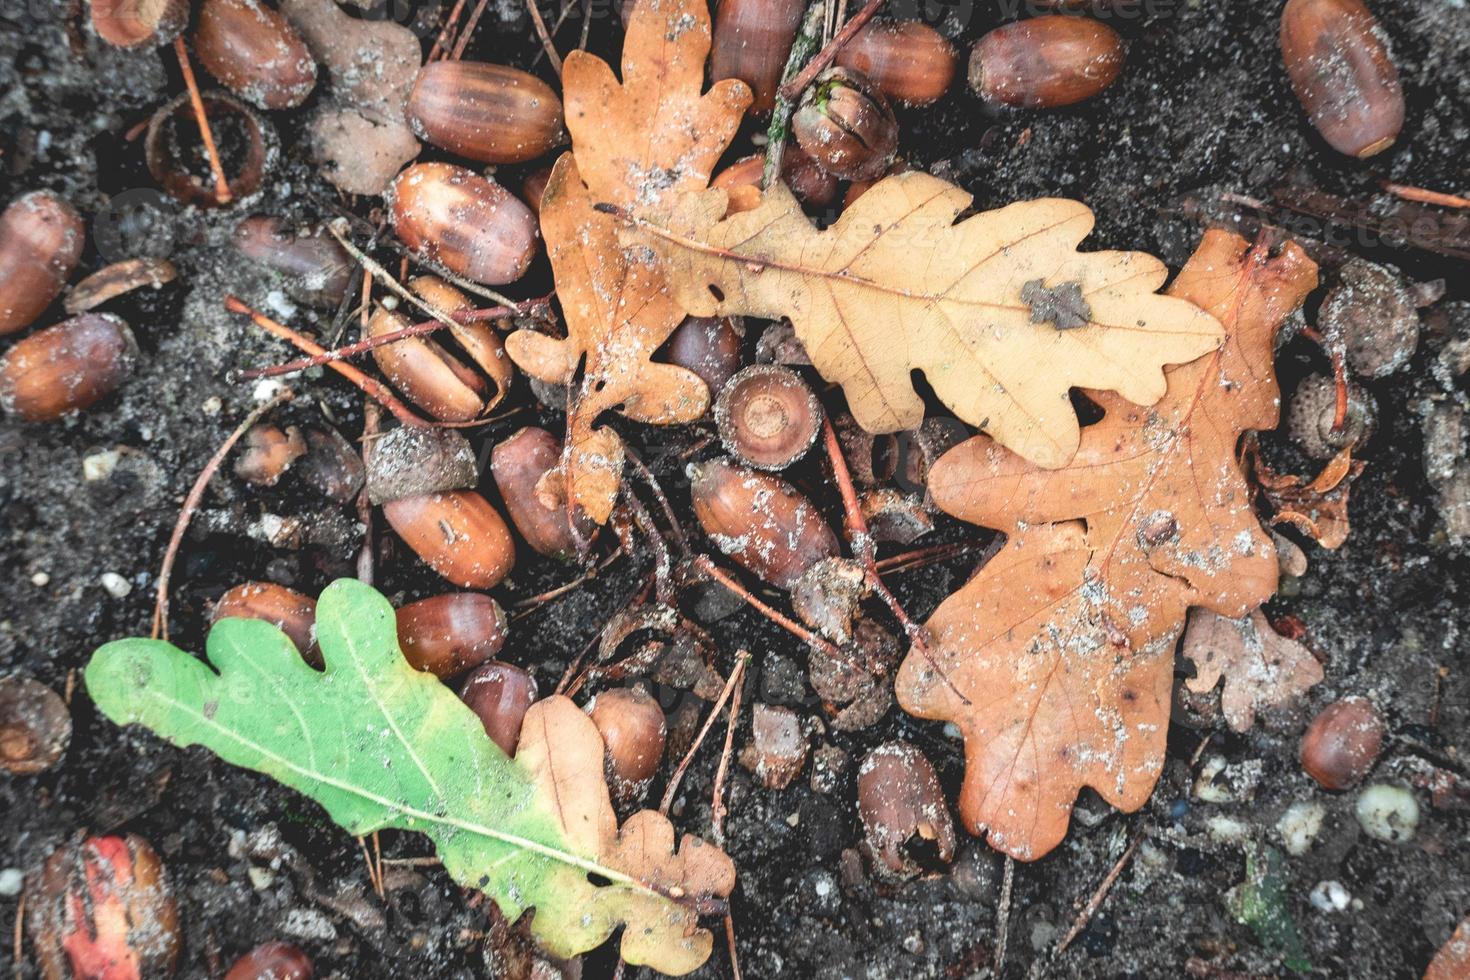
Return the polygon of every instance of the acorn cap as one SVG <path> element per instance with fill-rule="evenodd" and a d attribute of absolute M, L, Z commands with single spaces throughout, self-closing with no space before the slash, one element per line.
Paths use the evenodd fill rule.
<path fill-rule="evenodd" d="M 722 443 L 730 453 L 749 465 L 768 470 L 778 470 L 790 465 L 807 452 L 815 442 L 823 421 L 822 407 L 803 379 L 792 370 L 776 365 L 755 365 L 737 372 L 722 388 L 715 404 L 714 415 Z"/>

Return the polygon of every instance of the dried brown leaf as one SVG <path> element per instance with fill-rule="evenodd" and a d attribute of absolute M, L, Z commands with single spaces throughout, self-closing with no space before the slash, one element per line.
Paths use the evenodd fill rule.
<path fill-rule="evenodd" d="M 789 317 L 819 373 L 842 386 L 856 420 L 871 433 L 912 429 L 923 420 L 924 406 L 910 378 L 919 369 L 940 399 L 959 416 L 1037 465 L 1054 468 L 1070 462 L 1078 446 L 1079 425 L 1068 396 L 1073 386 L 1112 390 L 1139 404 L 1151 404 L 1165 393 L 1163 365 L 1187 362 L 1217 347 L 1222 336 L 1219 322 L 1183 298 L 1155 294 L 1168 275 L 1163 263 L 1141 252 L 1076 252 L 1093 225 L 1092 211 L 1077 201 L 1041 198 L 956 220 L 973 202 L 966 191 L 926 173 L 908 172 L 880 180 L 825 231 L 815 229 L 784 185 L 771 188 L 756 209 L 726 217 L 727 194 L 720 188 L 682 198 L 667 220 L 635 208 L 629 236 L 663 255 L 677 300 L 693 315 Z"/>
<path fill-rule="evenodd" d="M 1190 611 L 1183 641 L 1183 654 L 1196 664 L 1196 675 L 1185 683 L 1195 693 L 1209 692 L 1224 678 L 1220 705 L 1230 727 L 1239 733 L 1250 730 L 1257 710 L 1288 702 L 1323 680 L 1322 666 L 1304 645 L 1276 633 L 1259 608 L 1240 618 L 1229 618 L 1199 607 Z"/>
<path fill-rule="evenodd" d="M 609 517 L 622 470 L 622 443 L 611 429 L 597 426 L 599 416 L 610 409 L 641 422 L 664 425 L 692 421 L 707 410 L 710 395 L 702 380 L 689 370 L 649 360 L 685 316 L 669 297 L 663 273 L 647 250 L 626 250 L 619 244 L 615 219 L 592 209 L 598 203 L 633 205 L 659 214 L 675 195 L 707 187 L 713 167 L 732 138 L 751 96 L 748 86 L 737 80 L 720 81 L 703 93 L 704 64 L 711 40 L 706 5 L 688 0 L 641 0 L 632 16 L 623 51 L 621 84 L 603 60 L 580 51 L 567 56 L 563 74 L 565 114 L 574 149 L 557 163 L 543 198 L 540 218 L 568 331 L 565 340 L 522 329 L 507 340 L 509 356 L 528 374 L 550 384 L 573 384 L 579 365 L 583 372 L 570 401 L 564 463 L 570 497 L 600 524 Z"/>
<path fill-rule="evenodd" d="M 895 684 L 901 705 L 915 715 L 954 721 L 966 739 L 967 765 L 959 809 L 969 828 L 1018 859 L 1039 858 L 1063 839 L 1076 794 L 1085 784 L 1122 810 L 1135 810 L 1148 798 L 1162 765 L 1169 712 L 1173 646 L 1188 607 L 1201 606 L 1232 617 L 1245 615 L 1271 595 L 1278 579 L 1274 547 L 1251 508 L 1250 492 L 1234 453 L 1242 431 L 1275 427 L 1280 411 L 1272 358 L 1275 329 L 1316 284 L 1316 266 L 1293 244 L 1274 257 L 1228 233 L 1211 231 L 1169 292 L 1206 308 L 1226 326 L 1226 344 L 1205 358 L 1167 370 L 1167 391 L 1153 408 L 1139 408 L 1108 392 L 1088 392 L 1105 415 L 1082 433 L 1077 458 L 1063 471 L 1046 471 L 980 435 L 943 456 L 930 473 L 929 489 L 939 507 L 962 519 L 1009 532 L 1005 547 L 968 584 L 942 604 L 928 624 L 935 640 L 926 655 L 911 651 Z"/>

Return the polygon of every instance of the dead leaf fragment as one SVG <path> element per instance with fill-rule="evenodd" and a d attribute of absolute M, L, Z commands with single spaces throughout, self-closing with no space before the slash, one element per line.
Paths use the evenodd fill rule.
<path fill-rule="evenodd" d="M 580 365 L 583 372 L 570 401 L 564 461 L 570 497 L 599 524 L 608 520 L 622 471 L 622 444 L 616 433 L 595 423 L 609 409 L 648 424 L 678 424 L 701 417 L 709 405 L 709 391 L 696 374 L 672 365 L 652 363 L 651 357 L 685 316 L 669 297 L 664 273 L 648 249 L 623 249 L 614 219 L 593 209 L 595 203 L 634 204 L 658 214 L 674 195 L 708 186 L 711 170 L 733 136 L 751 96 L 746 84 L 734 80 L 720 81 L 703 93 L 705 59 L 711 42 L 706 5 L 688 0 L 645 0 L 636 6 L 625 40 L 621 84 L 604 61 L 581 51 L 568 55 L 563 72 L 565 116 L 574 149 L 557 163 L 541 203 L 541 221 L 568 330 L 565 340 L 523 329 L 507 339 L 507 350 L 514 361 L 532 377 L 554 386 L 571 384 Z"/>
<path fill-rule="evenodd" d="M 910 172 L 884 178 L 858 200 L 829 229 L 817 231 L 784 185 L 771 188 L 756 209 L 726 217 L 726 192 L 718 189 L 682 198 L 667 220 L 636 210 L 628 237 L 662 254 L 678 301 L 692 314 L 788 317 L 822 377 L 842 385 L 855 418 L 870 433 L 912 429 L 925 413 L 909 375 L 919 369 L 940 399 L 960 417 L 1035 464 L 1052 469 L 1069 463 L 1078 447 L 1079 425 L 1068 396 L 1070 387 L 1104 388 L 1147 406 L 1166 391 L 1162 366 L 1190 361 L 1220 344 L 1221 324 L 1183 297 L 1155 294 L 1168 275 L 1163 263 L 1141 252 L 1076 252 L 1094 224 L 1088 207 L 1067 199 L 1035 199 L 954 221 L 973 201 L 966 191 L 926 173 Z"/>
<path fill-rule="evenodd" d="M 1252 728 L 1257 710 L 1288 702 L 1323 680 L 1323 667 L 1303 644 L 1277 634 L 1259 608 L 1242 618 L 1228 618 L 1205 609 L 1190 610 L 1183 643 L 1183 654 L 1196 664 L 1196 676 L 1185 682 L 1191 692 L 1202 693 L 1212 690 L 1224 678 L 1221 707 L 1229 726 L 1239 733 Z"/>
<path fill-rule="evenodd" d="M 736 877 L 733 863 L 721 849 L 687 834 L 677 848 L 674 827 L 662 813 L 646 809 L 635 813 L 619 828 L 603 772 L 604 744 L 594 723 L 569 698 L 549 697 L 531 706 L 525 717 L 515 758 L 542 788 L 542 797 L 559 801 L 558 823 L 572 850 L 628 875 L 632 882 L 598 889 L 599 902 L 586 910 L 588 924 L 604 924 L 608 933 L 620 922 L 644 923 L 643 927 L 623 930 L 620 954 L 630 964 L 656 963 L 662 972 L 678 975 L 693 969 L 708 959 L 714 941 L 710 933 L 697 925 L 701 904 L 730 895 Z M 586 876 L 579 869 L 569 868 L 563 873 Z"/>
<path fill-rule="evenodd" d="M 1246 453 L 1254 478 L 1274 513 L 1272 525 L 1292 524 L 1325 548 L 1335 550 L 1345 543 L 1351 528 L 1348 514 L 1349 496 L 1352 485 L 1365 468 L 1363 462 L 1353 460 L 1350 447 L 1345 447 L 1311 480 L 1292 474 L 1278 474 L 1269 468 L 1256 450 L 1249 448 Z"/>
<path fill-rule="evenodd" d="M 1437 953 L 1425 973 L 1423 980 L 1461 980 L 1470 975 L 1470 918 L 1463 919 L 1450 937 Z"/>
<path fill-rule="evenodd" d="M 1082 433 L 1076 459 L 1062 471 L 1046 471 L 980 435 L 943 456 L 930 472 L 928 487 L 937 506 L 962 519 L 1009 533 L 1005 546 L 967 585 L 941 605 L 927 625 L 934 638 L 927 656 L 910 651 L 896 681 L 898 700 L 912 715 L 954 721 L 966 739 L 966 773 L 958 806 L 969 829 L 988 833 L 990 844 L 1020 859 L 1039 858 L 1063 839 L 1076 792 L 1089 785 L 1120 810 L 1135 810 L 1148 798 L 1162 765 L 1172 682 L 1172 648 L 1189 606 L 1201 606 L 1229 617 L 1245 616 L 1274 592 L 1278 573 L 1274 547 L 1256 517 L 1235 450 L 1242 431 L 1275 427 L 1280 409 L 1272 359 L 1274 332 L 1316 284 L 1316 266 L 1293 244 L 1275 257 L 1233 235 L 1211 230 L 1170 291 L 1216 315 L 1226 328 L 1226 343 L 1203 359 L 1167 369 L 1167 392 L 1152 408 L 1140 408 L 1109 392 L 1088 392 L 1105 414 Z"/>

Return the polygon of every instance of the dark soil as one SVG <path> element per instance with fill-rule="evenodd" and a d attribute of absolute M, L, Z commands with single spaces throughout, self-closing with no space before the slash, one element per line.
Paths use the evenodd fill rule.
<path fill-rule="evenodd" d="M 1461 748 L 1470 738 L 1466 553 L 1447 537 L 1421 462 L 1420 412 L 1425 399 L 1465 399 L 1464 382 L 1430 370 L 1447 339 L 1470 330 L 1466 262 L 1273 210 L 1270 217 L 1318 243 L 1326 277 L 1345 253 L 1397 264 L 1414 280 L 1447 279 L 1448 296 L 1423 313 L 1425 336 L 1409 368 L 1371 385 L 1381 418 L 1352 497 L 1352 537 L 1334 554 L 1309 545 L 1310 572 L 1287 585 L 1268 612 L 1300 620 L 1328 675 L 1302 706 L 1267 716 L 1254 732 L 1235 736 L 1205 705 L 1176 713 L 1169 763 L 1149 805 L 1129 816 L 1084 796 L 1065 844 L 1039 862 L 1016 866 L 1005 976 L 1022 976 L 1056 944 L 1132 838 L 1146 840 L 1053 975 L 1085 977 L 1284 976 L 1281 947 L 1237 920 L 1227 893 L 1244 881 L 1247 849 L 1281 845 L 1275 822 L 1294 801 L 1320 802 L 1328 816 L 1312 849 L 1283 863 L 1284 911 L 1298 926 L 1313 976 L 1415 978 L 1470 905 Z M 167 256 L 180 267 L 178 283 L 119 304 L 142 345 L 141 368 L 121 392 L 82 416 L 48 427 L 0 423 L 0 671 L 26 673 L 62 692 L 99 643 L 148 631 L 157 570 L 184 493 L 216 446 L 253 404 L 252 386 L 228 381 L 230 369 L 282 361 L 284 349 L 220 306 L 227 292 L 265 309 L 272 284 L 229 248 L 232 227 L 247 213 L 277 213 L 296 223 L 329 217 L 338 195 L 315 175 L 299 144 L 302 112 L 274 115 L 283 155 L 261 194 L 222 213 L 181 209 L 160 199 L 127 132 L 183 86 L 169 50 L 119 54 L 91 37 L 78 1 L 29 0 L 0 9 L 0 200 L 37 188 L 57 189 L 89 217 L 94 231 L 79 275 L 126 256 Z M 1330 152 L 1310 128 L 1285 81 L 1277 44 L 1278 2 L 1154 2 L 1150 16 L 1118 22 L 1130 43 L 1124 77 L 1097 101 L 1054 113 L 992 114 L 961 89 L 930 110 L 903 113 L 902 153 L 971 189 L 980 208 L 1047 194 L 1081 198 L 1099 215 L 1089 246 L 1148 249 L 1178 268 L 1225 192 L 1270 202 L 1277 192 L 1327 191 L 1381 216 L 1391 205 L 1378 180 L 1470 192 L 1470 12 L 1461 0 L 1370 0 L 1391 39 L 1408 94 L 1408 122 L 1396 147 L 1364 164 Z M 255 943 L 285 937 L 307 948 L 323 977 L 485 977 L 485 910 L 434 868 L 397 871 L 385 903 L 372 895 L 359 848 L 311 803 L 258 776 L 100 719 L 79 683 L 71 700 L 76 735 L 62 764 L 39 777 L 0 777 L 0 869 L 34 870 L 55 846 L 80 833 L 140 832 L 162 853 L 179 900 L 184 936 L 181 977 L 214 977 Z M 844 750 L 850 764 L 829 792 L 813 790 L 807 769 L 789 789 L 769 793 L 737 766 L 729 779 L 728 849 L 741 873 L 732 908 L 745 977 L 964 978 L 992 975 L 1003 861 L 979 842 L 968 840 L 952 867 L 896 887 L 870 880 L 858 858 L 853 772 L 868 748 L 898 736 L 922 747 L 952 793 L 963 768 L 958 741 L 893 709 L 869 730 L 817 737 Z M 256 492 L 227 474 L 214 481 L 175 571 L 172 637 L 185 648 L 201 647 L 208 601 L 243 579 L 270 579 L 311 593 L 353 570 L 362 532 L 350 508 L 338 511 L 293 482 Z M 1424 812 L 1415 838 L 1397 846 L 1366 837 L 1352 813 L 1357 793 L 1326 794 L 1299 769 L 1299 732 L 1316 708 L 1345 693 L 1369 695 L 1385 712 L 1392 736 L 1372 779 L 1412 787 Z M 517 622 L 506 658 L 534 668 L 546 691 L 609 615 L 643 590 L 651 560 L 643 553 Z M 784 632 L 744 610 L 710 624 L 725 671 L 741 646 L 757 654 L 749 700 L 794 704 L 814 721 L 822 714 L 804 680 L 805 656 Z M 298 399 L 278 417 L 361 433 L 361 397 L 333 375 L 293 381 Z M 470 56 L 529 67 L 538 50 L 520 4 L 492 5 Z M 621 424 L 685 514 L 688 494 L 679 456 L 705 429 L 648 431 Z M 1260 776 L 1253 791 L 1227 803 L 1193 799 L 1191 758 L 1207 736 L 1211 755 Z M 443 585 L 388 534 L 378 550 L 379 586 L 397 602 L 443 591 Z M 923 617 L 965 577 L 974 556 L 901 577 L 899 597 Z M 716 749 L 704 750 L 687 777 L 674 813 L 681 828 L 706 833 Z M 926 10 L 965 45 L 1005 18 L 1004 2 Z M 506 605 L 574 577 L 574 568 L 525 558 L 499 596 Z M 265 514 L 307 517 L 317 533 L 296 550 L 274 550 L 247 532 Z M 1284 392 L 1327 366 L 1318 348 L 1296 339 L 1279 356 Z M 557 431 L 559 415 L 530 409 L 474 437 L 484 448 L 535 417 Z M 1354 898 L 1343 912 L 1318 911 L 1308 893 L 1332 879 Z M 1313 469 L 1284 437 L 1267 437 L 1267 457 L 1285 471 Z M 614 49 L 622 31 L 614 15 L 591 24 L 592 47 Z M 83 459 L 113 449 L 120 455 L 108 476 L 84 480 Z M 828 507 L 837 499 L 813 465 L 796 475 Z M 385 835 L 389 855 L 425 855 L 421 838 Z M 29 950 L 18 965 L 5 942 L 0 971 L 36 977 Z M 722 940 L 700 976 L 730 975 Z M 545 291 L 547 270 L 538 267 L 518 295 Z M 586 976 L 610 973 L 607 951 L 588 958 Z M 980 532 L 946 523 L 939 539 L 975 539 Z M 122 598 L 103 588 L 105 572 L 132 585 Z M 14 919 L 18 897 L 2 895 L 0 922 Z M 693 695 L 666 690 L 671 716 Z M 742 135 L 731 158 L 752 151 Z"/>

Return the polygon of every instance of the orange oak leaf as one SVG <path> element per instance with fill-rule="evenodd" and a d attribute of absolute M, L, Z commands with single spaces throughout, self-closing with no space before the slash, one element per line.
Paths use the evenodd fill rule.
<path fill-rule="evenodd" d="M 1463 980 L 1470 975 L 1470 918 L 1465 918 L 1459 925 L 1434 957 L 1426 971 L 1423 980 Z"/>
<path fill-rule="evenodd" d="M 1190 611 L 1183 644 L 1183 655 L 1195 663 L 1197 674 L 1185 683 L 1195 693 L 1209 692 L 1224 678 L 1221 706 L 1229 727 L 1238 732 L 1248 731 L 1253 726 L 1257 709 L 1285 703 L 1323 680 L 1323 667 L 1305 646 L 1276 632 L 1258 608 L 1242 618 L 1229 618 L 1199 607 Z"/>
<path fill-rule="evenodd" d="M 1221 325 L 1189 302 L 1155 293 L 1168 277 L 1164 264 L 1143 252 L 1077 250 L 1094 225 L 1092 210 L 1077 201 L 1053 198 L 1021 202 L 959 219 L 974 204 L 969 192 L 931 175 L 915 171 L 887 177 L 868 190 L 827 229 L 816 229 L 784 185 L 773 186 L 754 209 L 727 216 L 728 194 L 720 188 L 684 197 L 665 222 L 641 212 L 630 214 L 631 236 L 663 255 L 677 299 L 692 315 L 789 317 L 814 366 L 826 379 L 842 385 L 851 413 L 867 432 L 893 432 L 918 427 L 925 410 L 911 376 L 920 370 L 938 398 L 958 416 L 1032 462 L 1054 469 L 1070 462 L 1078 446 L 1079 424 L 1068 394 L 1071 387 L 1109 388 L 1140 404 L 1152 404 L 1165 392 L 1163 365 L 1188 362 L 1219 345 Z"/>
<path fill-rule="evenodd" d="M 1007 531 L 1007 544 L 968 584 L 942 604 L 927 625 L 934 637 L 926 656 L 911 650 L 895 683 L 901 705 L 916 716 L 954 721 L 966 740 L 966 773 L 958 806 L 968 828 L 1023 861 L 1039 858 L 1063 839 L 1076 793 L 1089 785 L 1120 810 L 1136 810 L 1149 796 L 1163 762 L 1172 678 L 1172 648 L 1189 606 L 1201 606 L 1231 617 L 1243 616 L 1273 594 L 1278 576 L 1274 548 L 1251 507 L 1249 488 L 1236 460 L 1237 442 L 1246 430 L 1274 428 L 1279 417 L 1279 394 L 1272 361 L 1274 332 L 1316 284 L 1316 266 L 1292 243 L 1274 257 L 1234 235 L 1211 230 L 1169 291 L 1211 312 L 1226 326 L 1226 344 L 1196 361 L 1168 369 L 1164 398 L 1146 409 L 1108 392 L 1089 392 L 1104 417 L 1083 430 L 1075 459 L 1062 470 L 1043 470 L 980 435 L 941 457 L 928 478 L 937 505 L 963 520 Z"/>
<path fill-rule="evenodd" d="M 698 419 L 709 406 L 709 391 L 696 374 L 672 365 L 652 363 L 651 356 L 681 322 L 684 313 L 669 300 L 665 277 L 647 250 L 625 250 L 619 243 L 614 219 L 593 209 L 593 204 L 633 205 L 659 214 L 676 194 L 707 187 L 712 169 L 732 138 L 752 94 L 739 80 L 722 80 L 703 92 L 704 67 L 711 40 L 707 5 L 695 0 L 640 0 L 631 18 L 623 50 L 621 84 L 603 60 L 580 51 L 568 55 L 563 72 L 565 118 L 574 148 L 557 163 L 543 199 L 541 221 L 568 330 L 563 340 L 525 329 L 509 337 L 506 350 L 529 375 L 551 384 L 576 386 L 570 395 L 563 467 L 568 496 L 599 523 L 608 520 L 620 478 L 623 459 L 621 440 L 610 428 L 598 426 L 599 417 L 609 409 L 650 424 L 674 424 Z"/>

